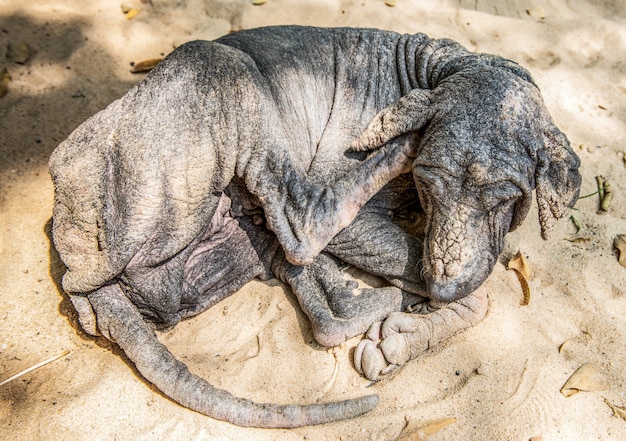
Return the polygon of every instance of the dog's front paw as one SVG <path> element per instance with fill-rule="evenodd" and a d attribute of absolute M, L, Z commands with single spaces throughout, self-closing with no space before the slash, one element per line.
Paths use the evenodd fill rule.
<path fill-rule="evenodd" d="M 419 314 L 393 313 L 383 322 L 377 322 L 372 325 L 364 338 L 357 347 L 354 354 L 354 362 L 356 370 L 370 380 L 375 381 L 396 371 L 410 360 L 416 357 L 429 347 L 430 333 L 426 317 Z"/>
<path fill-rule="evenodd" d="M 458 332 L 475 325 L 485 317 L 488 307 L 488 297 L 485 289 L 481 288 L 465 297 L 452 303 L 430 302 L 418 309 L 421 313 L 410 314 L 397 312 L 392 314 L 383 322 L 378 322 L 371 326 L 364 340 L 360 342 L 355 351 L 354 359 L 355 367 L 370 380 L 375 380 L 396 370 L 407 362 L 432 347 L 448 339 Z"/>
<path fill-rule="evenodd" d="M 381 346 L 382 330 L 383 321 L 372 324 L 362 341 L 357 346 L 354 353 L 354 363 L 356 370 L 370 380 L 375 381 L 394 372 L 402 366 L 400 364 L 389 362 Z M 396 339 L 393 338 L 384 344 L 387 349 L 392 349 L 391 353 L 396 353 L 399 347 L 405 347 L 401 341 L 391 341 Z"/>
<path fill-rule="evenodd" d="M 320 253 L 324 247 L 317 240 L 306 238 L 306 237 L 297 241 L 294 240 L 293 243 L 287 243 L 283 244 L 283 248 L 287 261 L 294 265 L 303 266 L 310 265 Z"/>

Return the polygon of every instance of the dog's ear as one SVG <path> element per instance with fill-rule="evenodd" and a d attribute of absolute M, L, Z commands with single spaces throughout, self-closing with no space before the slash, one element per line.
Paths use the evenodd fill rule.
<path fill-rule="evenodd" d="M 535 171 L 536 194 L 538 205 L 542 239 L 547 239 L 547 234 L 559 218 L 563 217 L 575 203 L 579 195 L 581 176 L 579 172 L 580 160 L 573 151 L 566 136 L 554 126 L 544 132 L 544 146 L 537 151 L 537 163 Z"/>
<path fill-rule="evenodd" d="M 436 111 L 434 103 L 433 91 L 416 88 L 382 110 L 374 117 L 360 137 L 351 144 L 350 149 L 357 151 L 373 150 L 383 145 L 395 137 L 411 132 L 419 130 L 426 125 Z"/>

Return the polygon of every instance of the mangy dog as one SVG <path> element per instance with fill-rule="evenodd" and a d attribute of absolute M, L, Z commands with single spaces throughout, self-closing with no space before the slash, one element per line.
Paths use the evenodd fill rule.
<path fill-rule="evenodd" d="M 68 269 L 62 281 L 87 332 L 116 341 L 147 379 L 180 404 L 233 424 L 266 427 L 293 427 L 354 417 L 373 409 L 378 397 L 369 396 L 343 402 L 307 406 L 260 404 L 237 398 L 194 375 L 157 340 L 151 325 L 167 328 L 210 307 L 254 277 L 276 276 L 292 286 L 321 344 L 333 345 L 366 330 L 368 326 L 405 306 L 412 293 L 444 306 L 430 315 L 394 314 L 359 346 L 356 366 L 372 379 L 415 356 L 427 346 L 483 318 L 487 297 L 477 289 L 492 270 L 506 233 L 520 223 L 528 212 L 532 189 L 536 189 L 543 234 L 577 199 L 579 183 L 578 162 L 563 134 L 554 125 L 529 74 L 516 64 L 495 56 L 470 53 L 452 41 L 375 30 L 275 27 L 233 33 L 214 42 L 196 41 L 177 48 L 140 85 L 80 126 L 53 154 L 49 164 L 55 186 L 54 243 Z M 341 278 L 337 259 L 385 277 L 394 287 L 364 290 L 355 298 L 352 285 Z M 407 207 L 421 207 L 424 217 L 424 242 L 394 221 Z M 393 180 L 407 170 L 414 156 L 412 173 Z M 436 330 L 422 328 L 429 319 Z"/>

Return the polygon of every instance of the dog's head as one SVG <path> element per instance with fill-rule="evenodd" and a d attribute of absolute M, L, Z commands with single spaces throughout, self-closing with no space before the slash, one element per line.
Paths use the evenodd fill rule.
<path fill-rule="evenodd" d="M 577 200 L 581 178 L 578 172 L 579 160 L 572 150 L 566 137 L 554 124 L 530 75 L 516 64 L 498 57 L 487 56 L 485 60 L 451 74 L 442 80 L 431 90 L 416 89 L 379 113 L 370 124 L 357 144 L 362 146 L 380 144 L 400 134 L 413 130 L 420 134 L 417 156 L 414 161 L 413 173 L 421 204 L 426 214 L 426 224 L 422 273 L 427 285 L 427 293 L 430 298 L 442 301 L 453 301 L 468 295 L 481 285 L 491 272 L 504 245 L 504 235 L 521 224 L 531 207 L 532 190 L 536 190 L 542 237 L 546 239 L 548 230 Z"/>
<path fill-rule="evenodd" d="M 442 301 L 452 301 L 463 297 L 478 288 L 491 272 L 504 245 L 504 236 L 522 223 L 531 205 L 532 190 L 536 189 L 542 235 L 544 239 L 556 220 L 564 215 L 577 199 L 581 178 L 578 172 L 579 162 L 564 134 L 555 126 L 534 84 L 514 71 L 490 67 L 481 72 L 458 73 L 446 79 L 433 91 L 436 108 L 424 130 L 413 169 L 414 178 L 427 219 L 423 271 L 429 297 Z"/>

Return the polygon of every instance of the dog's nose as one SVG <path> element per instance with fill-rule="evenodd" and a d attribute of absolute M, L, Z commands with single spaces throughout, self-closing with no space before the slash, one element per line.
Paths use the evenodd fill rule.
<path fill-rule="evenodd" d="M 457 262 L 453 261 L 448 263 L 449 264 L 444 264 L 441 260 L 437 260 L 432 266 L 432 271 L 435 277 L 441 278 L 445 277 L 452 278 L 458 277 L 461 273 L 462 269 L 461 265 Z"/>

